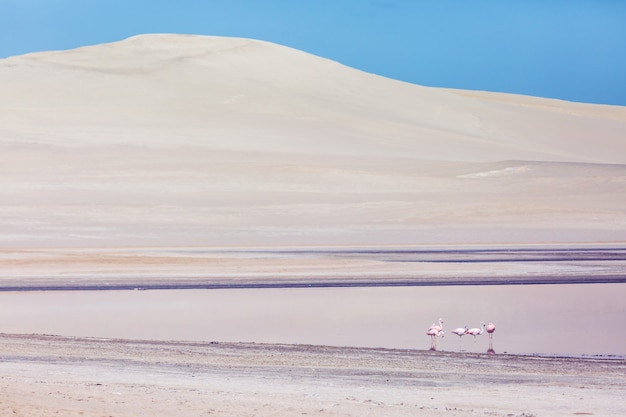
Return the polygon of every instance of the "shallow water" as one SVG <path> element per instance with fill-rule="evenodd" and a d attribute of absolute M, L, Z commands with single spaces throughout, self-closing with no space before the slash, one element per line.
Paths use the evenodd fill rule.
<path fill-rule="evenodd" d="M 430 339 L 425 333 L 428 327 L 440 317 L 444 319 L 445 337 L 438 340 L 437 350 L 450 351 L 488 352 L 489 342 L 487 333 L 477 337 L 465 336 L 461 339 L 449 331 L 462 326 L 479 327 L 481 321 L 496 323 L 497 327 L 493 337 L 493 348 L 496 353 L 579 355 L 626 355 L 626 334 L 621 331 L 626 319 L 626 284 L 413 287 L 199 290 L 0 292 L 0 333 L 36 333 L 113 338 L 274 343 L 291 343 L 420 349 L 430 349 Z"/>

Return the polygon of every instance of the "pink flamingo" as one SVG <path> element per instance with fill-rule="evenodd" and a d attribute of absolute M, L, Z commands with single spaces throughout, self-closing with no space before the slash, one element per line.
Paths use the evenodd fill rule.
<path fill-rule="evenodd" d="M 436 346 L 437 338 L 441 333 L 441 337 L 443 337 L 443 324 L 444 322 L 442 318 L 438 318 L 438 325 L 434 323 L 429 327 L 427 333 L 425 333 L 431 337 L 431 350 L 436 350 Z"/>
<path fill-rule="evenodd" d="M 431 337 L 431 345 L 430 350 L 436 350 L 437 342 L 437 338 L 440 337 L 444 337 L 444 332 L 443 330 L 439 330 L 435 328 L 428 328 L 430 329 L 425 333 Z"/>
<path fill-rule="evenodd" d="M 493 348 L 493 344 L 492 339 L 494 331 L 495 333 L 496 325 L 491 322 L 487 325 L 486 330 L 489 335 L 489 344 L 488 353 L 491 354 L 495 354 L 495 352 Z"/>
<path fill-rule="evenodd" d="M 485 329 L 485 321 L 481 322 L 481 327 L 479 328 L 472 328 L 468 330 L 467 330 L 465 334 L 469 334 L 474 336 L 474 344 L 476 341 L 476 336 L 483 334 L 483 333 Z"/>
<path fill-rule="evenodd" d="M 461 350 L 461 348 L 462 336 L 465 335 L 468 330 L 468 327 L 467 326 L 461 327 L 460 327 L 453 330 L 451 332 L 459 336 L 459 341 L 460 339 L 459 346 L 459 350 Z"/>
<path fill-rule="evenodd" d="M 444 322 L 442 318 L 439 318 L 438 321 L 439 324 L 437 325 L 434 323 L 430 326 L 428 330 L 430 330 L 434 329 L 440 331 L 444 330 L 443 329 L 443 324 Z"/>

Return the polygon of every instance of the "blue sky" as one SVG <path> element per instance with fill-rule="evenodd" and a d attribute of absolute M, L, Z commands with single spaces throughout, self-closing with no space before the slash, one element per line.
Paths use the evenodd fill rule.
<path fill-rule="evenodd" d="M 300 49 L 373 73 L 422 85 L 508 92 L 586 102 L 626 105 L 626 0 L 335 0 L 0 0 L 0 58 L 43 50 L 62 49 L 119 40 L 141 33 L 187 33 L 257 38 Z"/>

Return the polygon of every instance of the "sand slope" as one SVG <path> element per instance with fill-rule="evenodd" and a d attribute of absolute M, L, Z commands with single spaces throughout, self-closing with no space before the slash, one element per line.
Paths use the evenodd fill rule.
<path fill-rule="evenodd" d="M 246 39 L 175 35 L 144 35 L 113 43 L 63 51 L 39 53 L 0 60 L 0 246 L 9 247 L 88 246 L 317 245 L 623 241 L 626 237 L 626 108 L 574 103 L 511 95 L 428 88 L 387 79 L 282 46 Z"/>

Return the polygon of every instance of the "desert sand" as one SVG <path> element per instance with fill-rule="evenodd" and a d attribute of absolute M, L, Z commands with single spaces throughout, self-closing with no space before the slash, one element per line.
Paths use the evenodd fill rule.
<path fill-rule="evenodd" d="M 136 36 L 122 41 L 64 51 L 41 52 L 0 60 L 0 287 L 5 292 L 116 287 L 127 289 L 164 286 L 346 283 L 356 285 L 389 283 L 464 284 L 551 281 L 623 282 L 626 233 L 626 108 L 493 93 L 430 88 L 391 80 L 282 46 L 249 39 L 164 34 Z M 19 317 L 0 317 L 0 326 L 9 319 L 18 331 L 0 335 L 0 414 L 22 416 L 258 415 L 328 415 L 519 416 L 624 415 L 624 360 L 618 359 L 563 358 L 304 345 L 121 340 L 19 334 Z M 493 249 L 497 261 L 437 262 L 399 261 L 372 252 Z M 552 259 L 553 249 L 580 251 L 587 258 Z M 519 257 L 506 261 L 509 249 Z"/>
<path fill-rule="evenodd" d="M 359 71 L 328 60 L 274 44 L 246 39 L 176 35 L 143 35 L 108 44 L 12 57 L 0 61 L 0 229 L 0 248 L 22 248 L 349 245 L 375 245 L 612 242 L 625 240 L 626 108 L 576 103 L 502 94 L 437 89 L 404 83 Z"/>

